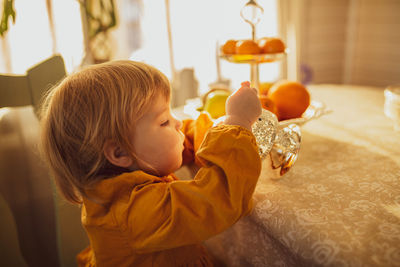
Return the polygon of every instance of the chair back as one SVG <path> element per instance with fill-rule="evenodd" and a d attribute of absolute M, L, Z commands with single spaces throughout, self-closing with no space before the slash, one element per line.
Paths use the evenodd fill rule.
<path fill-rule="evenodd" d="M 22 75 L 10 75 L 0 74 L 0 108 L 5 107 L 16 107 L 32 105 L 37 116 L 39 109 L 43 97 L 48 90 L 59 82 L 66 74 L 65 65 L 63 59 L 60 55 L 55 55 L 45 60 L 27 70 L 26 74 Z"/>

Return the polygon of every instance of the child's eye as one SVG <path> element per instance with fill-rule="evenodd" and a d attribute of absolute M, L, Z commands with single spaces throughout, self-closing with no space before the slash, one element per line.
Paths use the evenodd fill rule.
<path fill-rule="evenodd" d="M 160 125 L 163 126 L 167 126 L 169 124 L 169 120 L 168 120 L 164 122 Z"/>

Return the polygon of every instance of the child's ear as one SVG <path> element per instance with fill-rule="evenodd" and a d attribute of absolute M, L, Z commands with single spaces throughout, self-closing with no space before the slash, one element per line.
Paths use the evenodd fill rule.
<path fill-rule="evenodd" d="M 125 168 L 131 167 L 133 164 L 133 160 L 131 156 L 125 150 L 118 146 L 115 142 L 111 140 L 107 140 L 103 148 L 103 152 L 107 160 L 114 165 L 117 166 Z"/>

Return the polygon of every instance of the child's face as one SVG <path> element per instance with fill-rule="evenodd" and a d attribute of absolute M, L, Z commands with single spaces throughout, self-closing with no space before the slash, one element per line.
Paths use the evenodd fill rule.
<path fill-rule="evenodd" d="M 182 154 L 184 147 L 184 136 L 180 129 L 182 125 L 182 121 L 178 120 L 171 114 L 169 102 L 162 96 L 157 96 L 154 101 L 149 110 L 144 116 L 137 121 L 135 130 L 134 131 L 134 142 L 133 140 L 134 151 L 137 157 L 137 164 L 140 169 L 149 173 L 162 176 L 176 171 L 182 165 Z"/>

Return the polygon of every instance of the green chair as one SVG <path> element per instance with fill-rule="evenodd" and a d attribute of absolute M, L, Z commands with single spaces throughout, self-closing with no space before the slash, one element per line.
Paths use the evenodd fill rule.
<path fill-rule="evenodd" d="M 43 96 L 50 87 L 54 85 L 66 75 L 65 65 L 63 59 L 60 55 L 55 55 L 27 70 L 26 75 L 4 75 L 0 74 L 0 107 L 18 107 L 32 105 L 36 113 L 37 113 Z"/>

